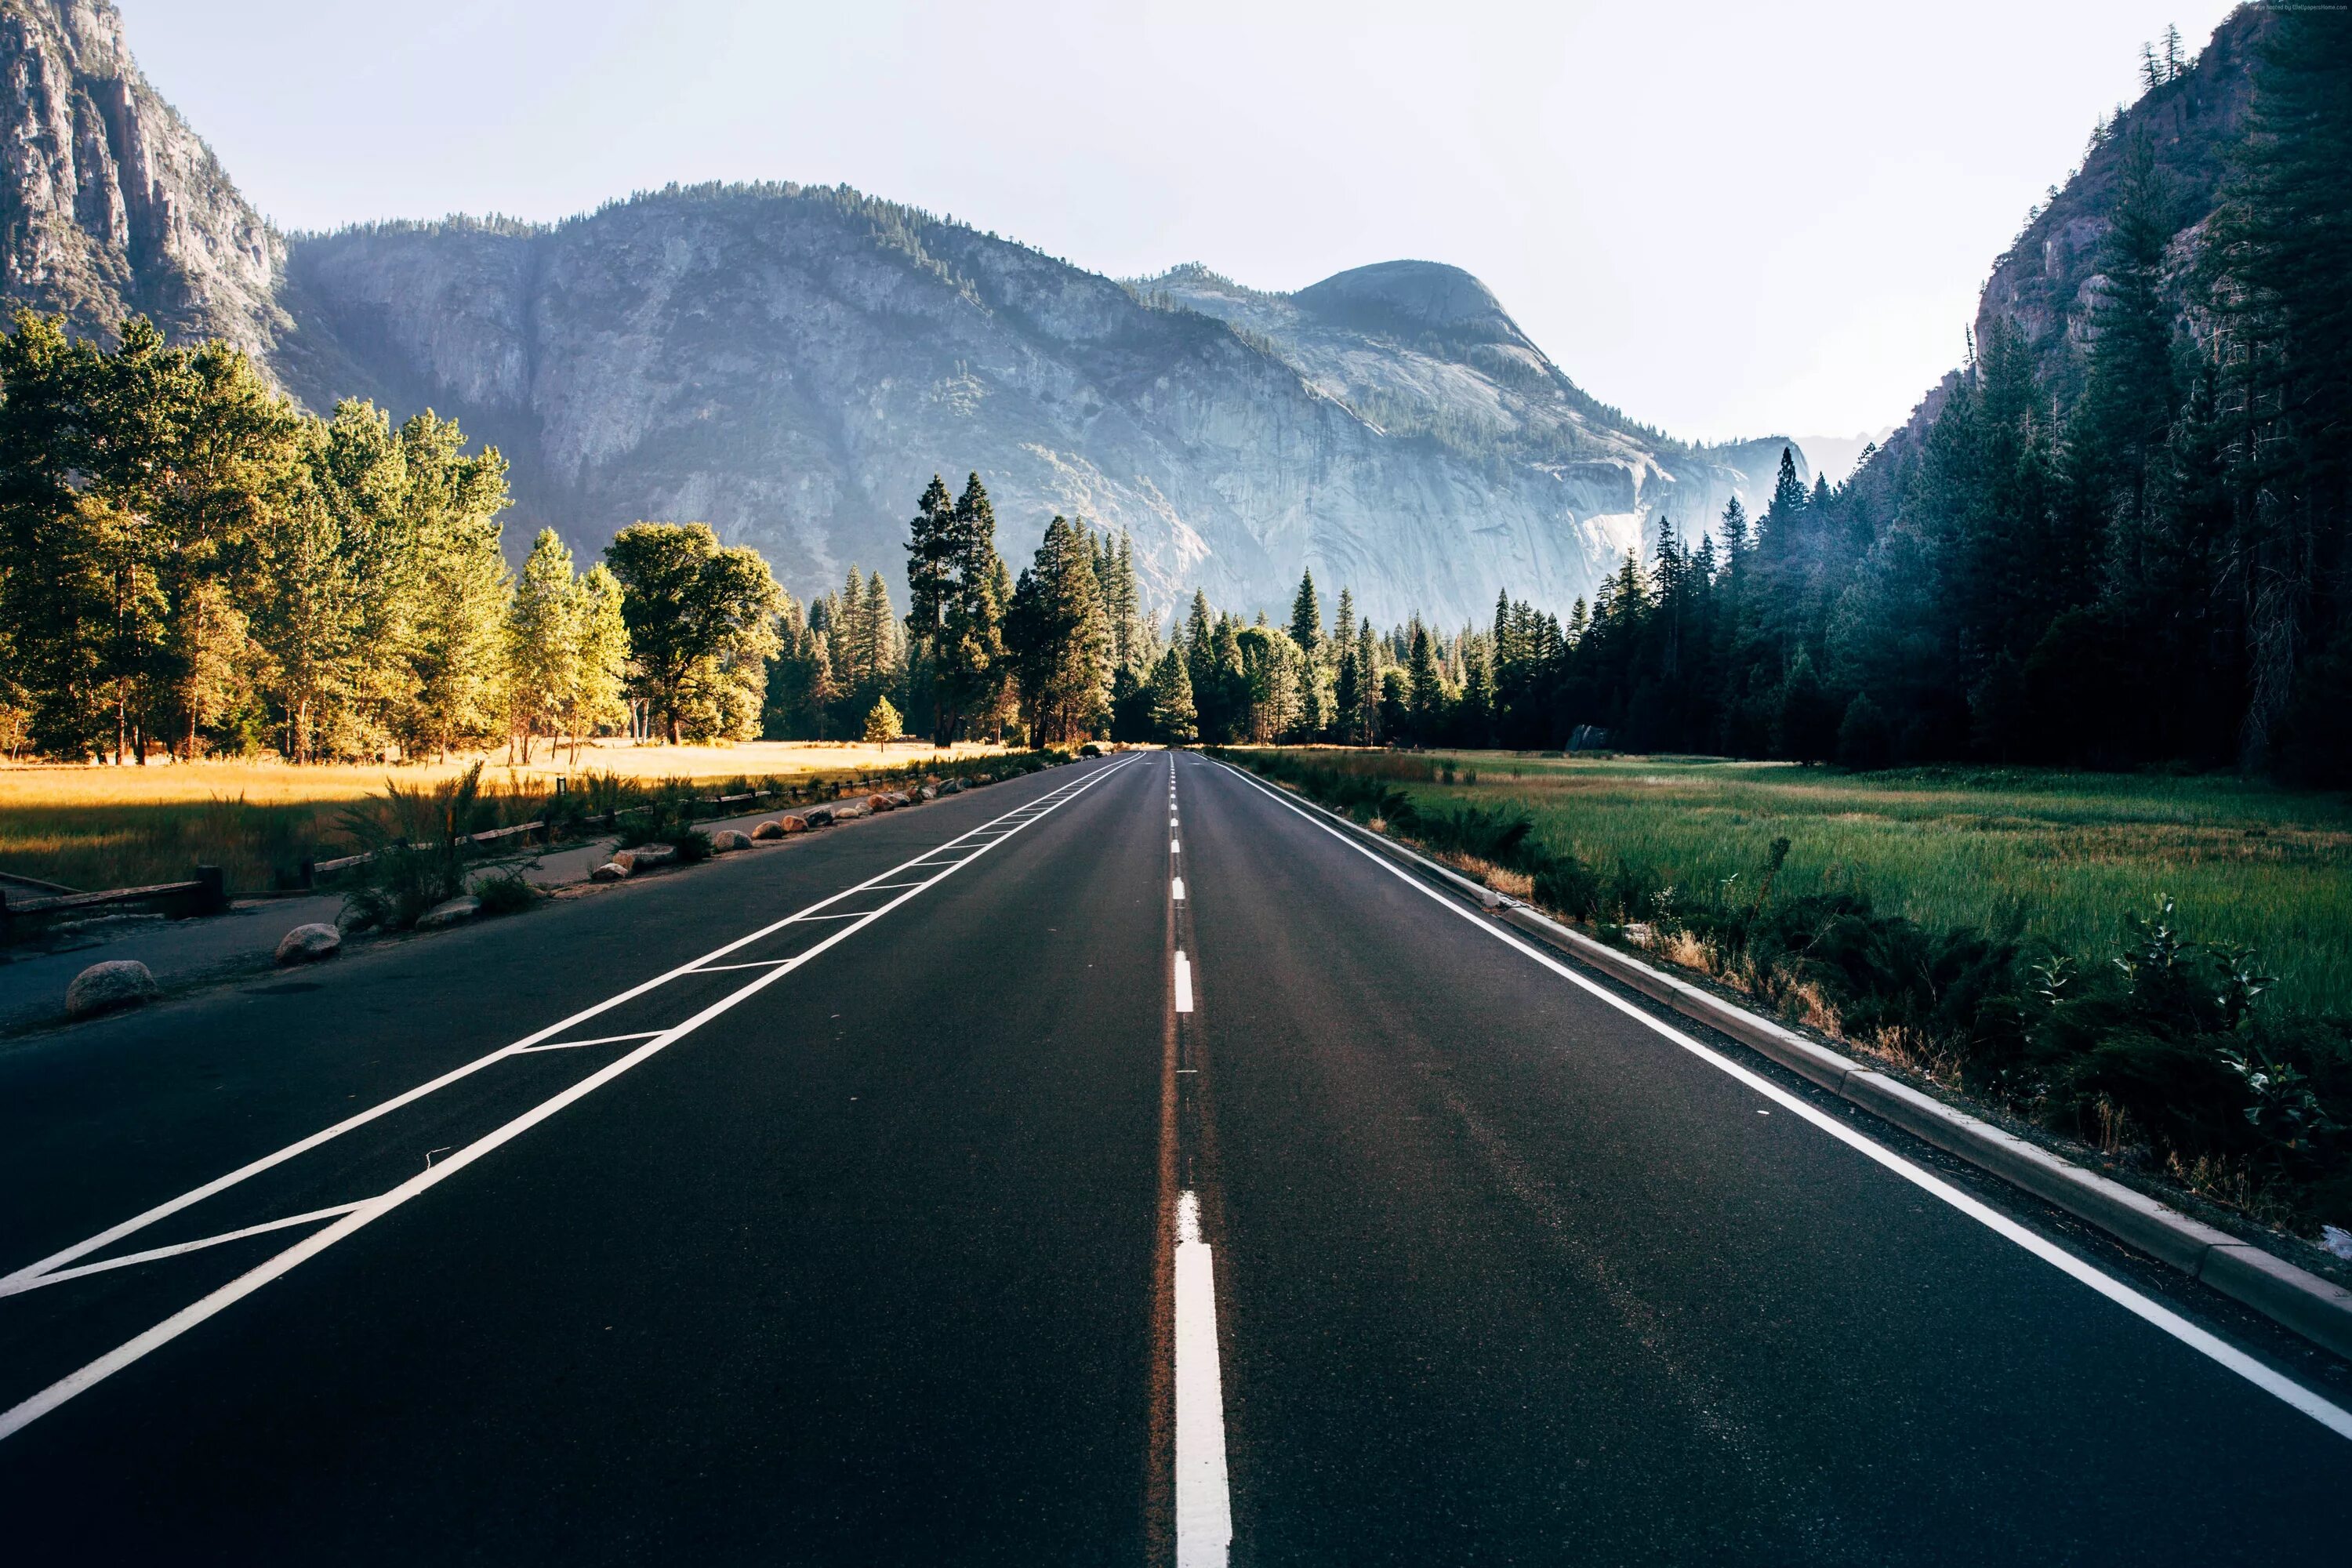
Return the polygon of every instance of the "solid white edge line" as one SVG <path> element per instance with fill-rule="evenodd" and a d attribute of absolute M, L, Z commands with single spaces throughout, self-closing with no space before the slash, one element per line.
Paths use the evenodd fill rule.
<path fill-rule="evenodd" d="M 960 868 L 951 866 L 929 882 L 911 888 L 856 924 L 844 926 L 780 967 L 774 968 L 566 1089 L 518 1116 L 389 1192 L 363 1202 L 338 1220 L 0 1415 L 0 1439 L 5 1439 L 35 1420 L 414 1198 L 716 1018 Z M 1048 794 L 1056 808 L 1120 770 L 1122 762 Z M 742 946 L 743 938 L 719 952 Z"/>
<path fill-rule="evenodd" d="M 1227 1562 L 1233 1530 L 1217 1333 L 1213 1250 L 1200 1237 L 1198 1194 L 1188 1190 L 1179 1195 L 1178 1237 L 1173 1261 L 1176 1563 L 1179 1568 L 1222 1568 Z"/>
<path fill-rule="evenodd" d="M 1503 930 L 1314 816 L 1269 786 L 1228 763 L 1220 767 L 1477 929 L 1639 1022 L 1700 1059 L 1794 1113 L 2240 1377 L 2347 1439 L 2352 1437 L 2352 1414 L 2272 1369 L 2123 1282 L 2112 1277 L 1788 1091 L 1670 1026 L 1592 980 Z"/>
<path fill-rule="evenodd" d="M 1186 954 L 1181 950 L 1175 953 L 1174 967 L 1174 1010 L 1180 1014 L 1189 1014 L 1194 1011 L 1191 965 Z"/>

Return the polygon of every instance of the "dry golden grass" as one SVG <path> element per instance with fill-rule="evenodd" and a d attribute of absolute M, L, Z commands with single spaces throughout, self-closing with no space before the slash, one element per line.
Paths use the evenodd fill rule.
<path fill-rule="evenodd" d="M 546 795 L 554 777 L 609 774 L 635 783 L 860 775 L 889 768 L 998 753 L 1002 748 L 961 744 L 947 752 L 907 744 L 751 742 L 731 746 L 643 746 L 610 742 L 583 747 L 577 759 L 539 749 L 530 766 L 506 766 L 504 751 L 432 764 L 299 767 L 275 761 L 208 762 L 127 767 L 47 764 L 0 766 L 0 870 L 79 889 L 100 889 L 185 879 L 199 862 L 223 866 L 233 890 L 261 890 L 304 860 L 348 851 L 340 819 L 350 804 L 382 791 L 388 780 L 412 786 L 457 776 L 477 760 L 485 762 L 485 791 L 520 801 Z"/>

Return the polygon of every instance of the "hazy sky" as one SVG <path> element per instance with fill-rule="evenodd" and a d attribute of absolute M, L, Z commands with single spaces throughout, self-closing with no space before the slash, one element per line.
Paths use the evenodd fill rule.
<path fill-rule="evenodd" d="M 1253 286 L 1289 290 L 1352 266 L 1404 256 L 1453 262 L 1483 277 L 1538 343 L 1589 391 L 1677 436 L 1845 435 L 1894 423 L 1958 355 L 1978 287 L 2032 204 L 2079 158 L 2095 118 L 2134 94 L 2138 46 L 2173 21 L 2197 47 L 2231 7 L 2226 0 L 2011 0 L 1640 4 L 1332 3 L 896 4 L 884 0 L 492 0 L 398 9 L 356 0 L 119 0 L 140 63 L 217 151 L 251 201 L 287 229 L 460 211 L 554 219 L 640 188 L 716 178 L 838 183 L 963 218 L 1091 268 L 1127 277 L 1194 258 Z"/>

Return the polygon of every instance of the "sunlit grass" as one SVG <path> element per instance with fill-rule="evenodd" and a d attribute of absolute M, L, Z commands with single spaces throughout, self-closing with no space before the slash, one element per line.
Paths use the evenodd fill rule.
<path fill-rule="evenodd" d="M 352 851 L 340 820 L 347 805 L 383 791 L 388 778 L 409 786 L 457 777 L 473 759 L 413 766 L 297 766 L 273 762 L 231 762 L 121 767 L 39 765 L 0 767 L 0 870 L 86 890 L 189 879 L 198 863 L 223 866 L 232 891 L 264 890 L 310 859 Z M 530 768 L 501 766 L 503 752 L 491 752 L 485 773 L 485 792 L 520 803 L 543 797 L 558 775 L 609 774 L 646 784 L 665 780 L 711 781 L 856 774 L 950 756 L 925 747 L 753 742 L 731 747 L 593 745 L 583 750 L 577 765 L 540 747 Z M 997 749 L 961 744 L 950 753 L 957 758 L 990 753 Z"/>
<path fill-rule="evenodd" d="M 2037 935 L 2093 960 L 2114 952 L 2125 912 L 2149 912 L 2159 895 L 2171 895 L 2191 936 L 2254 948 L 2280 979 L 2279 998 L 2299 1005 L 2352 1011 L 2352 802 L 2225 778 L 2071 773 L 2033 770 L 1936 769 L 1860 775 L 1782 764 L 1684 762 L 1653 758 L 1547 759 L 1493 752 L 1406 754 L 1320 751 L 1318 762 L 1394 777 L 1419 796 L 1523 806 L 1543 839 L 1606 872 L 1621 860 L 1651 867 L 1689 898 L 1752 888 L 1776 836 L 1792 845 L 1775 888 L 1783 894 L 1859 889 L 1883 908 L 1933 926 L 1965 924 Z"/>

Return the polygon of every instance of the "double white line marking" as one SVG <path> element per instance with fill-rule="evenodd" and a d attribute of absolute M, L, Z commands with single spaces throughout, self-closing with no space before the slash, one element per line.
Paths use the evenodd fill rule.
<path fill-rule="evenodd" d="M 793 957 L 765 967 L 757 977 L 586 1078 L 439 1161 L 394 1189 L 342 1207 L 313 1211 L 195 1243 L 84 1267 L 77 1274 L 177 1255 L 213 1243 L 332 1216 L 331 1224 L 0 1415 L 0 1438 L 5 1438 L 431 1188 L 494 1150 L 627 1072 L 941 880 L 1130 763 L 1123 758 L 797 913 L 769 924 L 476 1060 L 0 1279 L 0 1295 L 14 1294 L 65 1277 L 61 1270 L 95 1251 L 510 1056 L 539 1048 L 569 1029 L 681 976 L 702 972 L 712 963 L 803 920 L 827 918 L 818 912 L 861 893 L 896 888 L 897 895 L 874 910 L 856 912 L 826 937 Z M 935 868 L 933 874 L 914 883 L 893 880 L 909 869 Z M 932 858 L 968 844 L 970 852 L 940 861 Z"/>

